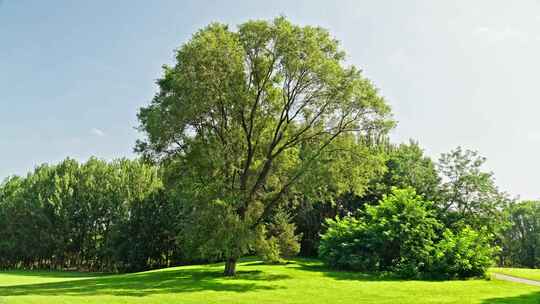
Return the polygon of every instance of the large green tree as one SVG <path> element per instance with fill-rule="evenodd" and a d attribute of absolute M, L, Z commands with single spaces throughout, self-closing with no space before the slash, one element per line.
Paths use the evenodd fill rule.
<path fill-rule="evenodd" d="M 136 149 L 149 157 L 175 164 L 178 192 L 183 199 L 191 220 L 185 230 L 184 247 L 200 257 L 226 259 L 225 275 L 235 275 L 236 260 L 248 251 L 254 242 L 256 229 L 297 186 L 314 180 L 311 172 L 322 157 L 332 149 L 334 157 L 348 152 L 330 148 L 342 137 L 351 136 L 356 140 L 381 137 L 392 125 L 389 107 L 371 83 L 354 67 L 344 66 L 345 55 L 338 43 L 326 30 L 317 27 L 293 25 L 283 17 L 270 21 L 250 21 L 240 25 L 234 31 L 224 24 L 212 24 L 199 31 L 177 51 L 175 66 L 165 67 L 164 76 L 158 80 L 159 90 L 152 103 L 139 111 L 140 128 L 146 135 L 146 139 L 138 142 Z"/>
<path fill-rule="evenodd" d="M 393 187 L 402 188 L 411 187 L 415 189 L 417 194 L 422 195 L 426 200 L 437 201 L 440 193 L 440 180 L 435 163 L 429 157 L 425 155 L 423 150 L 417 142 L 410 140 L 408 144 L 404 143 L 398 145 L 392 144 L 383 145 L 385 157 L 385 170 L 380 174 L 375 175 L 370 181 L 366 194 L 359 198 L 358 205 L 371 204 L 378 202 L 385 195 L 390 194 Z"/>
<path fill-rule="evenodd" d="M 498 234 L 506 224 L 506 219 L 503 210 L 510 201 L 506 194 L 498 190 L 492 173 L 483 171 L 482 167 L 486 160 L 475 151 L 466 150 L 460 147 L 442 155 L 439 161 L 439 171 L 443 178 L 441 197 L 437 202 L 442 219 L 449 228 L 460 229 L 466 225 L 479 230 L 485 226 L 490 233 Z"/>

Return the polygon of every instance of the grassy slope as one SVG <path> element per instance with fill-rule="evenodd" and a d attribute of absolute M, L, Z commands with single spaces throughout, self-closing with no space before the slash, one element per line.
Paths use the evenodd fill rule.
<path fill-rule="evenodd" d="M 540 269 L 536 269 L 516 268 L 491 268 L 490 271 L 513 276 L 528 279 L 540 281 Z"/>
<path fill-rule="evenodd" d="M 441 282 L 385 280 L 358 273 L 330 271 L 321 266 L 317 261 L 298 260 L 286 266 L 268 266 L 252 261 L 243 262 L 239 267 L 239 275 L 235 278 L 225 278 L 221 276 L 222 265 L 213 265 L 180 267 L 133 274 L 92 277 L 83 274 L 69 273 L 45 273 L 23 272 L 0 273 L 0 303 L 38 303 L 42 304 L 83 303 L 264 303 L 393 303 L 482 303 L 486 304 L 515 303 L 540 303 L 540 288 L 510 282 L 478 280 Z"/>
<path fill-rule="evenodd" d="M 47 283 L 60 282 L 65 282 L 69 281 L 93 278 L 98 277 L 93 274 L 73 272 L 51 272 L 39 271 L 27 272 L 23 271 L 7 272 L 0 272 L 0 290 L 8 286 L 16 285 L 37 284 L 47 282 Z M 0 291 L 0 297 L 2 294 Z"/>

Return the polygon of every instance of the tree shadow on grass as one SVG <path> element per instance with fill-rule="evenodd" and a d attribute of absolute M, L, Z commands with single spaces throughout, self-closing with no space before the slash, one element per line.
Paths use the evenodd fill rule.
<path fill-rule="evenodd" d="M 480 277 L 460 279 L 458 278 L 454 279 L 434 278 L 425 277 L 427 278 L 419 278 L 405 279 L 400 277 L 394 273 L 390 272 L 366 272 L 346 270 L 341 270 L 332 268 L 319 261 L 312 259 L 303 258 L 301 259 L 297 259 L 295 264 L 297 265 L 298 269 L 305 271 L 310 271 L 322 273 L 324 276 L 339 280 L 373 281 L 391 281 L 398 282 L 411 281 L 434 282 L 459 281 L 464 281 L 478 279 L 483 279 Z"/>
<path fill-rule="evenodd" d="M 325 276 L 338 280 L 345 280 L 368 281 L 405 281 L 395 275 L 390 273 L 379 273 L 359 272 L 333 269 L 316 260 L 304 259 L 300 259 L 296 261 L 296 267 L 301 270 L 321 273 Z"/>
<path fill-rule="evenodd" d="M 484 304 L 539 304 L 540 302 L 540 292 L 533 292 L 535 293 L 531 293 L 523 295 L 512 297 L 506 297 L 487 299 L 482 301 L 481 303 Z"/>
<path fill-rule="evenodd" d="M 268 274 L 261 271 L 239 271 L 236 277 L 230 278 L 223 277 L 221 269 L 214 268 L 174 269 L 162 271 L 154 271 L 136 274 L 116 275 L 69 281 L 33 284 L 9 286 L 0 287 L 0 296 L 18 296 L 29 295 L 52 296 L 58 295 L 69 296 L 103 295 L 143 297 L 148 295 L 203 291 L 244 292 L 262 290 L 271 290 L 283 287 L 278 286 L 270 286 L 261 282 L 277 281 L 290 278 L 286 275 L 280 275 Z"/>
<path fill-rule="evenodd" d="M 91 278 L 108 275 L 105 273 L 78 272 L 58 271 L 45 271 L 18 270 L 14 271 L 2 271 L 0 274 L 3 275 L 16 276 L 20 277 L 23 276 L 28 277 L 51 278 L 80 278 L 82 279 L 87 278 Z"/>

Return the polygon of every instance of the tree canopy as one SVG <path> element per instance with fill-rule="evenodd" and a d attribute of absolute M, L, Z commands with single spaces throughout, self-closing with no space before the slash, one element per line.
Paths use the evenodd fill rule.
<path fill-rule="evenodd" d="M 185 201 L 192 204 L 190 211 L 198 214 L 190 225 L 191 231 L 187 236 L 186 244 L 196 245 L 193 251 L 204 257 L 228 259 L 226 274 L 234 274 L 235 260 L 246 252 L 253 242 L 255 229 L 293 190 L 295 186 L 315 168 L 314 164 L 342 138 L 353 135 L 355 141 L 366 140 L 375 141 L 383 136 L 393 125 L 389 107 L 370 81 L 356 67 L 344 65 L 345 54 L 337 42 L 326 30 L 316 27 L 294 25 L 282 16 L 272 21 L 250 21 L 240 25 L 235 32 L 226 25 L 214 23 L 199 31 L 177 51 L 175 66 L 164 68 L 164 76 L 158 81 L 159 91 L 150 105 L 139 111 L 140 128 L 146 135 L 146 140 L 138 142 L 136 149 L 152 159 L 176 162 L 181 171 L 177 175 Z M 215 224 L 212 230 L 205 229 L 208 220 Z M 188 240 L 197 237 L 196 243 Z M 341 153 L 348 153 L 346 148 Z"/>

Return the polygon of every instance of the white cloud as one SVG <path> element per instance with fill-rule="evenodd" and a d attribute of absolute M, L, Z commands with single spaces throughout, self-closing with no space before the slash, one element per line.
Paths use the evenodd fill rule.
<path fill-rule="evenodd" d="M 527 140 L 530 142 L 540 142 L 540 133 L 538 132 L 530 132 L 526 134 Z"/>
<path fill-rule="evenodd" d="M 475 29 L 473 33 L 477 36 L 484 36 L 489 40 L 495 42 L 499 42 L 511 40 L 516 40 L 524 42 L 524 41 L 528 41 L 530 37 L 528 33 L 512 28 L 507 27 L 502 29 L 496 29 L 483 26 Z"/>
<path fill-rule="evenodd" d="M 97 128 L 93 128 L 91 131 L 92 134 L 96 136 L 102 137 L 106 135 L 105 134 L 104 131 L 101 130 Z"/>
<path fill-rule="evenodd" d="M 388 63 L 392 65 L 402 66 L 403 65 L 404 65 L 411 60 L 410 59 L 406 52 L 403 48 L 400 48 L 395 50 L 391 53 L 390 54 L 388 58 Z"/>

